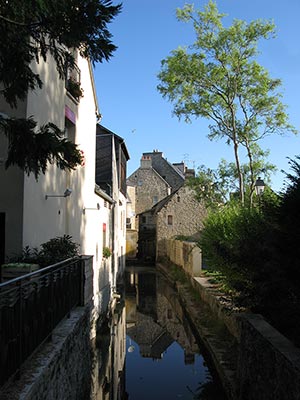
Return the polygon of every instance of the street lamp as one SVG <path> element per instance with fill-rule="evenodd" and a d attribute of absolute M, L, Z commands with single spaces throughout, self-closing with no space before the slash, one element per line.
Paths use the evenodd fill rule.
<path fill-rule="evenodd" d="M 259 177 L 258 178 L 255 183 L 255 191 L 258 196 L 261 196 L 264 191 L 265 187 L 265 184 L 263 180 Z"/>
<path fill-rule="evenodd" d="M 69 188 L 68 187 L 62 195 L 49 194 L 51 195 L 46 194 L 45 197 L 46 201 L 49 197 L 63 197 L 65 198 L 70 196 L 72 192 L 72 189 Z"/>

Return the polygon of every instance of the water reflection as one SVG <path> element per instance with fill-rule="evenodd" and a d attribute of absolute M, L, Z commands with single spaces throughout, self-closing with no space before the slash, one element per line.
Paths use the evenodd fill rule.
<path fill-rule="evenodd" d="M 209 370 L 204 359 L 200 353 L 198 345 L 177 295 L 165 278 L 155 272 L 136 267 L 126 271 L 125 305 L 120 303 L 115 311 L 112 319 L 98 336 L 95 355 L 95 372 L 93 376 L 93 399 L 102 400 L 107 399 L 121 400 L 125 399 L 136 400 L 161 399 L 165 400 L 184 399 L 225 400 L 225 396 Z"/>
<path fill-rule="evenodd" d="M 117 306 L 110 320 L 103 324 L 100 331 L 98 332 L 93 351 L 93 369 L 92 378 L 91 399 L 96 400 L 124 400 L 128 398 L 125 389 L 125 370 L 126 338 L 126 319 L 124 303 L 120 302 Z"/>

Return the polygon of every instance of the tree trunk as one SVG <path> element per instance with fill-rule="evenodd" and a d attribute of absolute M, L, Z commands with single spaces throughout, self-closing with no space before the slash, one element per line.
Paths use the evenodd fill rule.
<path fill-rule="evenodd" d="M 241 170 L 238 152 L 238 143 L 235 139 L 234 141 L 234 153 L 237 170 L 238 174 L 239 183 L 240 199 L 243 206 L 244 204 L 244 184 L 243 175 Z"/>
<path fill-rule="evenodd" d="M 255 183 L 255 180 L 253 166 L 253 161 L 252 154 L 249 142 L 246 138 L 245 144 L 246 150 L 247 148 L 247 153 L 249 160 L 250 177 L 251 181 L 250 186 L 250 192 L 249 196 L 250 206 L 251 208 L 253 204 L 253 199 Z"/>

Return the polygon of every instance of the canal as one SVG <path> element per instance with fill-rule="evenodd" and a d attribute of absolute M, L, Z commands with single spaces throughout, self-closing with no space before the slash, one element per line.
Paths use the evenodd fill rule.
<path fill-rule="evenodd" d="M 210 367 L 209 360 L 205 359 L 201 344 L 195 337 L 185 311 L 182 307 L 177 294 L 165 277 L 154 269 L 139 267 L 128 267 L 125 276 L 125 301 L 120 301 L 111 319 L 107 325 L 103 326 L 97 337 L 94 354 L 93 393 L 93 400 L 151 400 L 201 399 L 206 400 L 227 400 L 225 395 L 214 372 Z"/>

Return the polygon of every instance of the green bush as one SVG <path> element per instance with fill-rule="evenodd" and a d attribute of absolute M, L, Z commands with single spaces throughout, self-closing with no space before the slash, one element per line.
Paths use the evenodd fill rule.
<path fill-rule="evenodd" d="M 31 249 L 28 245 L 23 249 L 21 254 L 10 258 L 9 262 L 39 264 L 41 268 L 79 255 L 79 245 L 73 241 L 71 235 L 64 235 L 64 236 L 51 239 L 45 243 L 41 244 L 40 249 L 35 248 Z"/>
<path fill-rule="evenodd" d="M 64 236 L 51 239 L 47 242 L 41 244 L 41 249 L 39 253 L 38 252 L 38 257 L 42 266 L 50 265 L 79 255 L 79 245 L 73 241 L 71 235 L 64 235 Z"/>
<path fill-rule="evenodd" d="M 106 259 L 110 257 L 112 254 L 111 250 L 109 249 L 111 248 L 105 247 L 103 249 L 103 258 L 107 258 Z"/>
<path fill-rule="evenodd" d="M 234 290 L 237 299 L 244 305 L 249 307 L 255 312 L 262 313 L 273 325 L 297 344 L 300 345 L 300 269 L 299 265 L 300 253 L 300 162 L 300 157 L 296 157 L 296 161 L 290 160 L 293 173 L 287 175 L 288 181 L 284 192 L 279 197 L 270 190 L 265 191 L 260 202 L 256 207 L 250 208 L 231 203 L 215 213 L 211 213 L 206 220 L 199 244 L 202 250 L 204 260 L 210 269 L 219 270 L 226 280 L 226 284 Z"/>
<path fill-rule="evenodd" d="M 269 279 L 270 265 L 270 260 L 272 249 L 270 245 L 273 220 L 269 216 L 267 212 L 263 213 L 261 209 L 257 207 L 250 208 L 244 207 L 237 203 L 230 203 L 217 212 L 210 213 L 204 224 L 204 227 L 199 244 L 202 250 L 204 259 L 209 268 L 221 271 L 225 278 L 226 284 L 240 294 L 239 298 L 246 305 L 257 305 L 260 301 L 259 297 L 261 293 L 257 290 L 258 286 L 264 287 L 266 279 Z"/>

